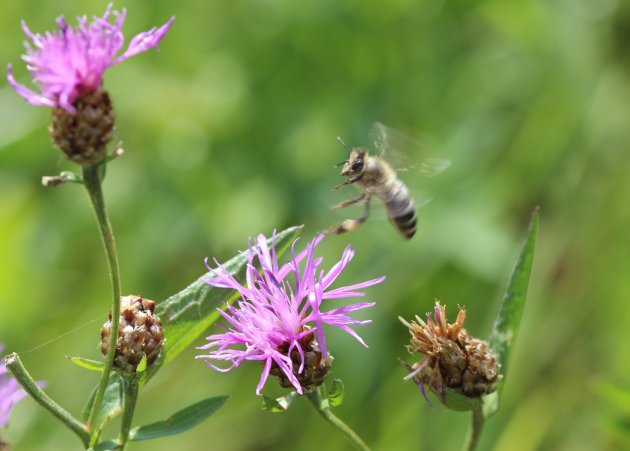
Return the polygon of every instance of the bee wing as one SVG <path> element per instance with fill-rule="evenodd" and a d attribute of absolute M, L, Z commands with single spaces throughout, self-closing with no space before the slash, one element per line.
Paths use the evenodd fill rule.
<path fill-rule="evenodd" d="M 368 135 L 370 139 L 379 153 L 379 156 L 389 162 L 397 172 L 419 172 L 428 177 L 434 176 L 444 171 L 451 165 L 451 161 L 447 159 L 431 157 L 422 158 L 417 162 L 410 160 L 409 154 L 415 154 L 418 150 L 423 151 L 425 146 L 419 141 L 411 137 L 404 133 L 387 126 L 379 122 L 375 122 L 371 128 Z"/>

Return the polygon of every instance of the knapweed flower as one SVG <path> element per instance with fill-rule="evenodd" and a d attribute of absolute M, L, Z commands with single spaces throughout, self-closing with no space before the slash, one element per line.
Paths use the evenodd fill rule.
<path fill-rule="evenodd" d="M 7 78 L 14 90 L 32 105 L 53 107 L 52 137 L 55 142 L 70 159 L 81 164 L 92 164 L 102 159 L 105 145 L 111 140 L 115 121 L 115 115 L 107 92 L 101 89 L 105 71 L 110 67 L 151 48 L 156 47 L 171 27 L 174 17 L 159 28 L 155 27 L 134 37 L 125 51 L 119 54 L 124 42 L 122 31 L 126 11 L 113 11 L 110 3 L 102 17 L 94 17 L 90 23 L 86 17 L 80 17 L 76 28 L 69 26 L 63 16 L 57 19 L 59 30 L 42 34 L 33 33 L 22 21 L 23 31 L 32 42 L 25 44 L 26 52 L 23 58 L 34 81 L 40 87 L 40 92 L 36 92 L 15 81 L 10 63 L 7 69 Z"/>
<path fill-rule="evenodd" d="M 120 305 L 120 317 L 117 339 L 116 351 L 114 361 L 114 369 L 125 375 L 133 375 L 143 358 L 146 356 L 147 368 L 154 364 L 162 350 L 164 333 L 159 317 L 154 314 L 155 302 L 136 295 L 121 296 Z M 101 328 L 101 353 L 107 357 L 111 335 L 111 326 L 112 314 L 110 310 L 109 320 Z"/>
<path fill-rule="evenodd" d="M 495 391 L 499 375 L 499 363 L 487 342 L 470 336 L 463 328 L 466 312 L 461 306 L 455 323 L 448 324 L 446 318 L 446 308 L 436 301 L 432 318 L 430 313 L 426 313 L 426 323 L 418 316 L 410 323 L 399 317 L 400 321 L 408 328 L 411 335 L 411 341 L 408 347 L 409 352 L 424 354 L 423 359 L 410 366 L 405 364 L 410 373 L 405 379 L 413 379 L 420 387 L 424 395 L 425 384 L 443 399 L 447 388 L 468 397 L 478 397 Z"/>
<path fill-rule="evenodd" d="M 168 31 L 174 19 L 174 16 L 164 25 L 139 34 L 133 38 L 124 52 L 117 56 L 123 45 L 124 38 L 121 30 L 125 20 L 126 10 L 112 12 L 112 4 L 109 4 L 103 17 L 95 17 L 90 24 L 85 16 L 78 18 L 78 28 L 69 27 L 63 15 L 56 20 L 60 31 L 47 32 L 43 35 L 33 33 L 22 21 L 23 31 L 33 44 L 26 43 L 26 53 L 23 58 L 34 80 L 40 87 L 42 93 L 37 93 L 18 83 L 13 77 L 10 64 L 7 71 L 9 83 L 26 101 L 34 105 L 56 107 L 62 107 L 70 113 L 75 113 L 74 101 L 86 92 L 96 92 L 101 88 L 105 71 L 109 68 L 137 54 L 156 46 Z M 110 22 L 112 16 L 114 21 Z"/>
<path fill-rule="evenodd" d="M 4 356 L 0 354 L 0 427 L 1 427 L 7 424 L 12 407 L 16 403 L 27 395 L 25 391 L 21 388 L 16 380 L 9 373 L 5 365 L 5 361 Z M 4 348 L 0 343 L 0 352 L 1 354 Z"/>
<path fill-rule="evenodd" d="M 291 387 L 301 394 L 321 384 L 331 365 L 331 360 L 323 328 L 324 324 L 340 328 L 358 340 L 363 345 L 368 347 L 352 327 L 367 324 L 371 320 L 358 320 L 351 317 L 349 313 L 374 306 L 373 302 L 357 303 L 324 311 L 324 301 L 363 296 L 361 289 L 380 283 L 384 277 L 352 285 L 329 289 L 354 256 L 354 252 L 348 245 L 341 258 L 329 271 L 319 270 L 322 257 L 315 257 L 315 247 L 323 239 L 323 235 L 318 236 L 296 255 L 294 242 L 291 248 L 291 260 L 283 265 L 279 265 L 273 238 L 271 248 L 263 235 L 259 235 L 255 243 L 250 243 L 245 285 L 241 285 L 227 270 L 215 260 L 217 266 L 214 270 L 206 263 L 213 276 L 205 281 L 212 286 L 236 290 L 242 298 L 234 305 L 227 307 L 226 311 L 218 310 L 227 322 L 226 332 L 207 336 L 209 343 L 198 348 L 210 352 L 195 357 L 206 360 L 207 365 L 218 371 L 228 371 L 247 360 L 260 361 L 264 366 L 256 391 L 259 396 L 269 374 L 278 376 L 282 386 Z M 230 366 L 222 369 L 208 362 L 212 360 L 232 362 Z"/>

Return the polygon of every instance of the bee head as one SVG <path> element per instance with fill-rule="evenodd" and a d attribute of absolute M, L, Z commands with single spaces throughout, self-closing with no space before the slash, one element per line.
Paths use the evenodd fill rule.
<path fill-rule="evenodd" d="M 362 148 L 353 148 L 349 155 L 348 159 L 344 163 L 341 173 L 342 176 L 349 177 L 354 177 L 360 174 L 364 171 L 367 160 L 367 150 Z"/>

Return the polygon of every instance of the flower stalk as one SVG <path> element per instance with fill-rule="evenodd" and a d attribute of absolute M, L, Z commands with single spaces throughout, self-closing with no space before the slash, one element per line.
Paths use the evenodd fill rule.
<path fill-rule="evenodd" d="M 55 416 L 79 437 L 85 447 L 89 446 L 90 437 L 83 424 L 49 397 L 38 385 L 28 372 L 22 363 L 17 353 L 12 353 L 6 357 L 6 367 L 29 395 L 41 405 Z"/>
<path fill-rule="evenodd" d="M 471 423 L 466 440 L 464 444 L 463 451 L 474 451 L 477 447 L 481 434 L 484 424 L 484 418 L 482 406 L 482 403 L 479 403 L 471 412 Z"/>
<path fill-rule="evenodd" d="M 137 376 L 123 377 L 124 391 L 124 406 L 122 418 L 121 434 L 119 439 L 121 446 L 121 451 L 124 450 L 128 440 L 137 399 L 139 385 Z"/>
<path fill-rule="evenodd" d="M 99 165 L 83 167 L 83 176 L 84 184 L 95 212 L 108 263 L 112 290 L 112 330 L 117 331 L 119 323 L 121 289 L 119 265 L 113 231 L 106 210 L 102 190 L 102 175 L 105 163 Z M 101 406 L 115 357 L 116 345 L 116 340 L 110 340 L 107 356 L 101 378 L 90 414 L 88 422 L 92 443 L 97 439 L 98 431 L 94 431 L 94 420 Z"/>
<path fill-rule="evenodd" d="M 353 445 L 357 449 L 365 451 L 369 451 L 370 449 L 360 437 L 345 423 L 335 415 L 331 411 L 329 402 L 326 394 L 324 385 L 321 385 L 316 389 L 310 392 L 305 393 L 307 398 L 322 417 L 341 432 Z"/>

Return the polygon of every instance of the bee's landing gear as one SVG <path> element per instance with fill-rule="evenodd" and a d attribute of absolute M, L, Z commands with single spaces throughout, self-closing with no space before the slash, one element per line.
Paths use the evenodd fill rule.
<path fill-rule="evenodd" d="M 370 212 L 370 205 L 371 197 L 365 194 L 345 201 L 333 206 L 333 209 L 344 208 L 350 205 L 364 201 L 365 201 L 365 206 L 364 215 L 360 218 L 344 220 L 341 224 L 332 227 L 323 233 L 327 234 L 325 235 L 334 234 L 338 235 L 355 231 L 368 219 Z"/>
<path fill-rule="evenodd" d="M 350 178 L 346 180 L 342 183 L 334 187 L 333 190 L 338 190 L 344 186 L 355 183 L 362 179 L 363 175 L 359 175 L 353 178 Z"/>

